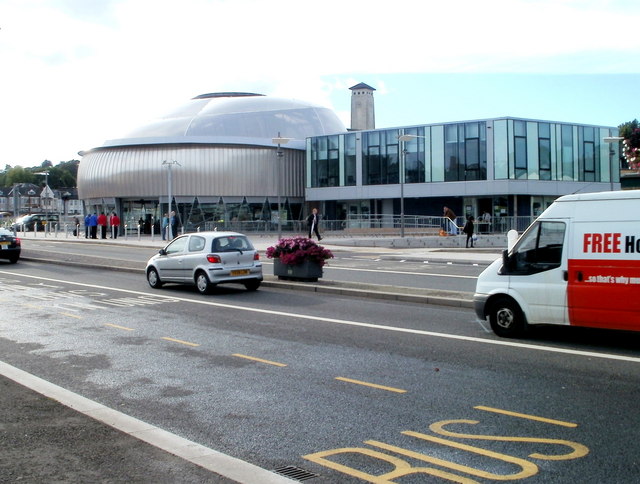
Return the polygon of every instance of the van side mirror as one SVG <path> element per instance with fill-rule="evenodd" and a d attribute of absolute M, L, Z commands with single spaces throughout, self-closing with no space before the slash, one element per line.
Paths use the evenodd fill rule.
<path fill-rule="evenodd" d="M 502 251 L 502 266 L 500 270 L 501 275 L 502 274 L 506 274 L 510 273 L 510 264 L 509 251 L 506 249 Z"/>
<path fill-rule="evenodd" d="M 167 255 L 167 253 L 165 249 L 163 248 L 159 250 L 159 255 Z"/>

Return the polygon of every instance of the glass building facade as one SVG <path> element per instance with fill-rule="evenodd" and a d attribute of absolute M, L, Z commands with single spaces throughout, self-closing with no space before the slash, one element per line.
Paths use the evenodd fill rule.
<path fill-rule="evenodd" d="M 443 204 L 452 207 L 456 213 L 477 216 L 485 211 L 493 215 L 537 215 L 558 196 L 579 191 L 597 191 L 618 189 L 620 168 L 615 146 L 604 142 L 603 138 L 618 135 L 618 128 L 513 118 L 496 118 L 491 119 L 354 132 L 308 138 L 306 154 L 306 202 L 321 204 L 325 217 L 339 219 L 349 214 L 399 214 L 402 195 L 406 214 L 421 215 L 441 215 Z"/>

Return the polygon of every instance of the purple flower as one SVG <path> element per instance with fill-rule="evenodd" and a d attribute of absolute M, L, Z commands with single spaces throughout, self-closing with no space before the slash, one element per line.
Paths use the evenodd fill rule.
<path fill-rule="evenodd" d="M 334 257 L 331 251 L 319 245 L 314 241 L 305 237 L 298 236 L 298 237 L 283 238 L 279 240 L 277 244 L 266 249 L 266 258 L 278 258 L 283 264 L 290 265 L 297 265 L 302 263 L 307 260 L 315 262 L 322 266 L 324 265 L 326 260 Z"/>

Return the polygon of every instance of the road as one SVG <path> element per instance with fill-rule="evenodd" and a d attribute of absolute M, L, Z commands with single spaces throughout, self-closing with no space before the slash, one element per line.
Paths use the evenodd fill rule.
<path fill-rule="evenodd" d="M 484 260 L 476 261 L 463 259 L 455 264 L 445 259 L 427 259 L 422 254 L 414 255 L 356 251 L 344 247 L 334 251 L 335 258 L 330 260 L 324 271 L 323 280 L 356 283 L 462 292 L 472 294 L 475 288 L 475 282 L 478 275 L 493 259 L 499 256 L 495 253 L 484 254 Z M 131 269 L 144 269 L 147 260 L 157 252 L 157 248 L 133 243 L 125 245 L 84 243 L 75 241 L 44 239 L 23 240 L 23 256 L 47 259 L 54 258 L 72 262 L 89 258 L 94 264 Z M 272 274 L 272 261 L 262 256 L 265 274 Z"/>
<path fill-rule="evenodd" d="M 640 476 L 636 427 L 638 415 L 639 335 L 552 328 L 535 330 L 527 340 L 500 340 L 477 322 L 469 309 L 343 297 L 265 287 L 253 294 L 236 288 L 219 288 L 213 296 L 200 296 L 193 288 L 176 286 L 153 292 L 140 274 L 23 262 L 0 267 L 0 301 L 12 311 L 0 324 L 0 348 L 4 361 L 88 398 L 193 441 L 267 469 L 295 468 L 317 482 L 491 482 L 504 479 L 537 482 L 627 483 Z"/>

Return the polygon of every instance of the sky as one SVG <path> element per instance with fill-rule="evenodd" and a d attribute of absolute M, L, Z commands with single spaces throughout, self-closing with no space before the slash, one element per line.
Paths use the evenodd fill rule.
<path fill-rule="evenodd" d="M 616 126 L 640 117 L 640 2 L 636 0 L 399 0 L 179 0 L 0 0 L 0 170 L 7 166 L 38 167 L 45 159 L 56 163 L 80 158 L 77 152 L 102 145 L 106 140 L 117 139 L 204 92 L 245 91 L 312 102 L 333 109 L 348 128 L 350 121 L 351 86 L 363 82 L 375 88 L 376 128 L 392 127 L 507 116 L 609 126 Z"/>

